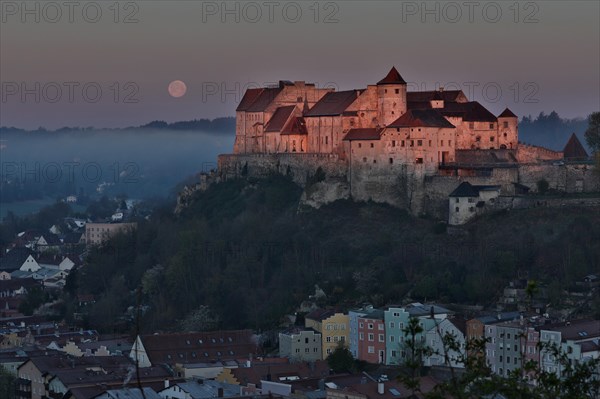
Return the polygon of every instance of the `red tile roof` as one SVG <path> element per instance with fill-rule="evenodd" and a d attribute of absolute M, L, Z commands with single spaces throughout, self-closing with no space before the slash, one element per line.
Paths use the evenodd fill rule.
<path fill-rule="evenodd" d="M 237 107 L 236 111 L 246 111 L 250 106 L 262 92 L 265 89 L 261 88 L 252 88 L 247 90 L 238 107 Z"/>
<path fill-rule="evenodd" d="M 192 363 L 222 360 L 230 360 L 258 353 L 259 349 L 250 330 L 237 330 L 235 331 L 223 331 L 188 333 L 148 335 L 142 337 L 142 342 L 150 360 L 153 364 L 170 363 Z"/>
<path fill-rule="evenodd" d="M 446 103 L 444 108 L 439 110 L 444 116 L 458 116 L 462 117 L 463 121 L 472 122 L 497 122 L 497 118 L 488 110 L 479 103 L 475 101 L 471 102 L 461 103 Z"/>
<path fill-rule="evenodd" d="M 256 98 L 246 110 L 246 112 L 264 112 L 266 109 L 273 101 L 279 93 L 283 90 L 281 86 L 276 88 L 264 88 L 260 94 Z"/>
<path fill-rule="evenodd" d="M 377 83 L 377 85 L 398 84 L 406 84 L 406 82 L 401 76 L 395 67 L 392 67 L 392 68 L 386 76 L 386 77 L 381 80 Z"/>
<path fill-rule="evenodd" d="M 588 158 L 588 154 L 574 132 L 570 138 L 563 150 L 564 158 L 567 159 L 583 159 Z"/>
<path fill-rule="evenodd" d="M 439 97 L 446 102 L 457 102 L 457 100 L 461 95 L 464 96 L 464 93 L 460 90 L 453 90 L 443 91 L 435 90 L 433 91 L 429 91 L 407 92 L 407 102 L 409 103 L 413 102 L 418 103 L 420 102 L 429 104 L 429 102 L 437 97 Z"/>
<path fill-rule="evenodd" d="M 288 120 L 295 108 L 295 106 L 286 106 L 284 107 L 279 107 L 275 112 L 265 127 L 265 132 L 280 132 Z"/>
<path fill-rule="evenodd" d="M 306 127 L 305 119 L 301 117 L 293 117 L 285 126 L 282 130 L 281 135 L 291 135 L 295 134 L 304 135 L 308 134 Z"/>
<path fill-rule="evenodd" d="M 359 128 L 355 129 L 351 129 L 346 135 L 343 140 L 345 141 L 368 140 L 379 140 L 381 133 L 384 129 L 376 128 Z"/>
<path fill-rule="evenodd" d="M 304 116 L 308 117 L 329 116 L 333 116 L 342 115 L 347 108 L 353 103 L 364 90 L 351 90 L 347 91 L 333 92 L 328 93 L 307 112 Z"/>
<path fill-rule="evenodd" d="M 456 127 L 449 122 L 435 109 L 428 109 L 424 110 L 410 110 L 389 125 L 388 127 L 393 128 L 416 127 L 426 127 L 449 128 L 454 128 Z"/>

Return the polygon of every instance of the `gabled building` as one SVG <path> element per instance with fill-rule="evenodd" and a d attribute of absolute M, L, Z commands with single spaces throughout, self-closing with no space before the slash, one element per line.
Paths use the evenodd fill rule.
<path fill-rule="evenodd" d="M 449 196 L 449 225 L 461 225 L 466 223 L 477 215 L 480 215 L 492 209 L 497 200 L 500 195 L 501 190 L 501 186 L 473 185 L 465 181 L 458 186 Z"/>
<path fill-rule="evenodd" d="M 349 338 L 349 324 L 348 315 L 334 309 L 318 309 L 311 312 L 305 316 L 305 327 L 312 328 L 320 333 L 322 338 L 322 354 L 324 360 L 341 344 L 347 345 Z"/>
<path fill-rule="evenodd" d="M 129 356 L 139 363 L 140 367 L 150 367 L 158 364 L 195 363 L 238 359 L 259 354 L 258 340 L 250 330 L 233 330 L 231 331 L 223 331 L 188 333 L 159 334 L 138 336 L 134 343 Z"/>
<path fill-rule="evenodd" d="M 292 327 L 279 333 L 279 353 L 281 357 L 286 357 L 295 362 L 317 361 L 322 359 L 322 334 L 312 328 L 302 327 Z"/>

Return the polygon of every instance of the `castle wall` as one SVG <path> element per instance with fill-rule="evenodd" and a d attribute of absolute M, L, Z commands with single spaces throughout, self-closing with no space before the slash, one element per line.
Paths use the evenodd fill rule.
<path fill-rule="evenodd" d="M 531 163 L 539 161 L 550 160 L 563 160 L 563 153 L 540 147 L 523 143 L 519 143 L 517 150 L 517 158 L 519 162 L 524 163 Z"/>
<path fill-rule="evenodd" d="M 225 179 L 239 177 L 243 176 L 244 169 L 246 169 L 248 177 L 262 178 L 274 173 L 287 174 L 288 167 L 294 181 L 302 186 L 306 185 L 307 177 L 314 174 L 320 166 L 328 178 L 337 178 L 345 179 L 347 171 L 347 163 L 334 154 L 319 154 L 311 153 L 301 154 L 297 153 L 295 154 L 232 154 L 220 155 L 218 158 L 218 167 L 220 179 Z"/>

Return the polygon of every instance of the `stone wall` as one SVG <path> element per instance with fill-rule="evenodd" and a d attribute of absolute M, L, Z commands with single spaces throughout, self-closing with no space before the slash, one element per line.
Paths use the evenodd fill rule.
<path fill-rule="evenodd" d="M 312 153 L 302 154 L 232 154 L 220 155 L 218 158 L 218 164 L 219 176 L 224 179 L 244 176 L 242 175 L 245 168 L 247 171 L 247 176 L 259 178 L 268 176 L 273 173 L 279 173 L 285 175 L 289 172 L 295 182 L 303 186 L 305 185 L 308 177 L 315 174 L 316 170 L 320 167 L 325 173 L 328 178 L 345 178 L 347 170 L 347 163 L 334 154 L 316 154 Z"/>
<path fill-rule="evenodd" d="M 517 150 L 517 158 L 519 162 L 528 163 L 545 160 L 563 160 L 563 153 L 537 146 L 523 143 L 519 143 Z"/>
<path fill-rule="evenodd" d="M 310 191 L 304 194 L 303 204 L 316 207 L 340 199 L 351 198 L 356 201 L 374 201 L 410 210 L 414 214 L 426 214 L 445 220 L 448 216 L 448 197 L 462 182 L 467 181 L 475 185 L 501 185 L 501 195 L 505 197 L 515 197 L 515 182 L 529 187 L 532 193 L 537 190 L 537 182 L 543 179 L 549 182 L 549 188 L 570 193 L 585 192 L 600 192 L 600 179 L 592 164 L 553 162 L 530 164 L 523 164 L 513 168 L 495 168 L 489 176 L 449 176 L 433 175 L 421 165 L 390 164 L 356 161 L 350 166 L 348 162 L 333 154 L 253 154 L 223 155 L 219 156 L 219 178 L 224 179 L 242 176 L 245 168 L 249 177 L 265 177 L 272 173 L 291 174 L 294 181 L 304 187 L 309 176 L 314 175 L 319 166 L 325 173 L 328 181 L 313 186 Z M 510 207 L 522 206 L 517 204 Z"/>

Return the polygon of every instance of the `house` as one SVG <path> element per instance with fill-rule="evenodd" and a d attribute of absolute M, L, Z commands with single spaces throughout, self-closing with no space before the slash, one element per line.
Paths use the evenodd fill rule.
<path fill-rule="evenodd" d="M 0 298 L 5 298 L 18 296 L 22 295 L 26 295 L 28 291 L 35 287 L 39 287 L 40 283 L 31 278 L 28 279 L 1 280 L 0 281 Z"/>
<path fill-rule="evenodd" d="M 137 229 L 137 223 L 87 223 L 85 227 L 86 228 L 85 235 L 86 245 L 101 245 L 103 242 L 120 233 L 124 233 Z"/>
<path fill-rule="evenodd" d="M 93 397 L 93 399 L 165 399 L 165 397 L 161 396 L 153 389 L 149 387 L 143 387 L 141 391 L 139 388 L 130 388 L 114 389 L 108 390 L 98 395 Z"/>
<path fill-rule="evenodd" d="M 30 358 L 18 368 L 18 390 L 26 394 L 29 399 L 40 399 L 48 397 L 76 397 L 69 392 L 75 389 L 90 388 L 88 399 L 111 389 L 134 388 L 138 382 L 133 378 L 135 367 L 131 360 L 124 356 L 98 357 L 84 357 L 76 358 L 60 355 L 43 355 Z M 172 380 L 172 376 L 166 368 L 160 367 L 143 370 L 139 375 L 142 386 L 159 383 L 163 385 L 165 380 Z"/>
<path fill-rule="evenodd" d="M 171 385 L 158 392 L 161 399 L 203 399 L 239 397 L 241 393 L 241 386 L 212 380 L 206 380 L 200 379 L 183 382 L 178 382 Z"/>
<path fill-rule="evenodd" d="M 214 379 L 243 387 L 246 392 L 254 390 L 259 393 L 264 381 L 268 381 L 279 384 L 289 384 L 299 382 L 325 378 L 330 374 L 329 366 L 326 361 L 321 360 L 317 360 L 313 362 L 292 362 L 287 358 L 259 358 L 261 359 L 248 360 L 246 364 L 242 364 L 237 368 L 226 368 Z"/>
<path fill-rule="evenodd" d="M 466 337 L 467 341 L 482 340 L 486 338 L 486 326 L 491 326 L 498 323 L 520 319 L 521 314 L 518 312 L 503 312 L 492 315 L 486 315 L 471 319 L 466 321 Z M 474 350 L 468 353 L 469 356 L 481 355 L 484 354 Z M 487 334 L 491 335 L 492 331 Z"/>
<path fill-rule="evenodd" d="M 565 161 L 579 161 L 586 160 L 590 157 L 578 138 L 573 132 L 563 150 L 563 154 Z"/>
<path fill-rule="evenodd" d="M 456 368 L 465 368 L 464 360 L 466 357 L 466 337 L 465 339 L 466 326 L 465 321 L 459 318 L 445 318 L 438 321 L 436 320 L 435 325 L 428 330 L 425 335 L 425 342 L 428 348 L 432 349 L 432 353 L 425 356 L 423 362 L 423 366 L 444 366 Z M 456 350 L 445 347 L 444 340 L 445 336 L 451 336 L 460 349 Z"/>
<path fill-rule="evenodd" d="M 490 210 L 496 202 L 501 190 L 501 186 L 494 186 L 472 185 L 468 182 L 462 182 L 449 196 L 449 225 L 461 225 L 466 223 L 474 217 Z"/>
<path fill-rule="evenodd" d="M 58 236 L 55 234 L 49 232 L 47 233 L 43 233 L 38 239 L 35 245 L 36 251 L 40 252 L 51 251 L 57 251 L 61 248 L 62 243 Z"/>
<path fill-rule="evenodd" d="M 364 316 L 369 311 L 373 310 L 373 306 L 368 305 L 362 308 L 349 310 L 348 314 L 349 326 L 349 349 L 355 359 L 359 358 L 358 357 L 358 340 L 359 336 L 358 329 L 358 317 Z"/>
<path fill-rule="evenodd" d="M 455 325 L 444 322 L 448 317 L 451 312 L 447 309 L 438 305 L 426 305 L 419 303 L 413 303 L 403 307 L 391 306 L 383 312 L 385 329 L 386 355 L 385 361 L 387 365 L 400 365 L 406 362 L 408 354 L 408 350 L 405 343 L 406 337 L 406 329 L 409 325 L 410 319 L 414 318 L 418 319 L 423 332 L 416 335 L 416 339 L 425 341 L 428 337 L 431 344 L 437 346 L 441 343 L 436 338 L 438 332 L 434 329 L 441 324 L 450 332 L 454 333 L 459 337 L 464 336 L 463 332 L 459 334 Z M 425 359 L 425 363 L 436 363 L 440 359 L 429 360 Z"/>
<path fill-rule="evenodd" d="M 314 361 L 322 359 L 322 334 L 311 328 L 292 327 L 279 333 L 279 352 L 280 356 L 289 358 L 292 361 Z"/>
<path fill-rule="evenodd" d="M 418 392 L 417 396 L 413 396 L 413 390 L 398 381 L 374 381 L 365 377 L 360 383 L 344 387 L 340 387 L 335 383 L 326 383 L 326 399 L 384 399 L 417 398 L 423 398 L 425 394 L 430 393 L 440 383 L 432 377 L 427 376 L 418 378 Z"/>
<path fill-rule="evenodd" d="M 256 338 L 250 330 L 233 330 L 231 331 L 223 331 L 145 335 L 137 336 L 129 356 L 138 362 L 141 367 L 150 367 L 157 364 L 195 363 L 230 360 L 259 354 L 259 349 Z"/>
<path fill-rule="evenodd" d="M 587 361 L 588 359 L 600 357 L 600 320 L 578 320 L 568 322 L 539 326 L 539 332 L 540 336 L 539 339 L 542 344 L 560 349 L 565 354 L 570 362 L 575 364 Z M 540 352 L 540 367 L 547 372 L 556 373 L 558 377 L 561 377 L 563 370 L 550 348 L 543 348 Z"/>
<path fill-rule="evenodd" d="M 305 326 L 321 333 L 322 343 L 322 354 L 324 360 L 337 348 L 340 343 L 347 345 L 349 338 L 349 322 L 348 315 L 333 309 L 316 309 L 305 316 Z"/>
<path fill-rule="evenodd" d="M 33 272 L 31 271 L 39 270 L 40 267 L 34 257 L 31 249 L 23 247 L 18 247 L 11 250 L 2 257 L 0 257 L 0 270 L 7 273 L 11 273 L 17 270 L 28 271 Z"/>
<path fill-rule="evenodd" d="M 385 351 L 386 353 L 386 345 L 384 311 L 378 309 L 374 309 L 367 312 L 363 315 L 357 317 L 358 345 L 358 359 L 366 361 L 375 364 L 384 364 L 386 361 Z"/>

